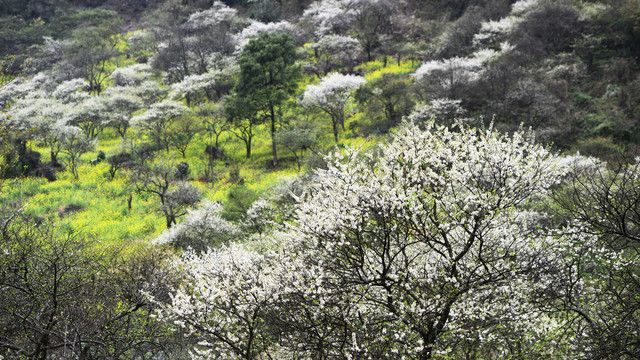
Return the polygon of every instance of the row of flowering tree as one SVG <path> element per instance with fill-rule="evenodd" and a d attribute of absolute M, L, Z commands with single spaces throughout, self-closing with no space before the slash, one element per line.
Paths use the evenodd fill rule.
<path fill-rule="evenodd" d="M 554 226 L 550 215 L 536 210 L 568 170 L 566 163 L 535 142 L 531 133 L 520 131 L 508 137 L 490 128 L 474 129 L 463 127 L 451 129 L 428 122 L 424 131 L 406 123 L 391 144 L 383 146 L 379 153 L 349 152 L 332 156 L 327 170 L 318 171 L 309 190 L 299 198 L 294 222 L 285 228 L 244 242 L 212 249 L 200 255 L 189 251 L 174 264 L 185 273 L 184 283 L 175 289 L 170 302 L 159 302 L 162 317 L 192 338 L 194 358 L 345 358 L 414 358 L 418 359 L 496 357 L 536 358 L 581 355 L 573 343 L 567 312 L 549 310 L 558 298 L 547 295 L 572 286 L 586 286 L 586 279 L 577 284 L 567 276 L 573 245 L 590 244 L 594 239 L 574 225 Z"/>

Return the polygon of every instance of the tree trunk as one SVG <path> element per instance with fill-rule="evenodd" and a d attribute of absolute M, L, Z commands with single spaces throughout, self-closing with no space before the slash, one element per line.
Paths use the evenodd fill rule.
<path fill-rule="evenodd" d="M 278 162 L 277 154 L 276 133 L 276 122 L 275 111 L 273 106 L 270 106 L 271 128 L 272 147 L 273 163 L 273 167 L 277 166 Z"/>
<path fill-rule="evenodd" d="M 333 128 L 334 137 L 336 144 L 338 141 L 338 127 L 337 120 L 332 120 L 332 124 Z"/>

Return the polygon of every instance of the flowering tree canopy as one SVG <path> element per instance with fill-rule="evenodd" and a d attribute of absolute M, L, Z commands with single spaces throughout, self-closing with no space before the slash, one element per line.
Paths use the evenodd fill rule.
<path fill-rule="evenodd" d="M 164 314 L 175 323 L 190 328 L 203 346 L 221 358 L 249 358 L 257 353 L 283 358 L 283 353 L 311 358 L 410 358 L 460 357 L 464 354 L 510 356 L 553 356 L 565 348 L 552 337 L 562 322 L 534 306 L 535 297 L 549 286 L 549 274 L 557 273 L 556 266 L 565 249 L 565 238 L 538 226 L 545 216 L 530 209 L 527 202 L 546 195 L 549 187 L 556 183 L 565 170 L 545 148 L 534 143 L 532 134 L 521 131 L 506 137 L 491 129 L 461 128 L 454 132 L 429 122 L 423 132 L 413 125 L 404 125 L 391 145 L 384 146 L 378 162 L 372 155 L 354 151 L 332 157 L 327 170 L 317 172 L 314 184 L 298 206 L 295 223 L 286 231 L 274 234 L 272 243 L 263 244 L 260 251 L 234 245 L 198 258 L 191 254 L 179 262 L 188 274 L 184 288 L 177 289 Z M 555 346 L 538 346 L 547 342 Z"/>
<path fill-rule="evenodd" d="M 323 73 L 327 72 L 329 69 L 334 68 L 340 63 L 347 68 L 353 68 L 361 54 L 360 45 L 359 41 L 353 37 L 340 35 L 325 35 L 315 43 L 312 46 L 317 63 L 318 62 Z"/>
<path fill-rule="evenodd" d="M 183 221 L 175 226 L 167 229 L 152 242 L 156 244 L 170 244 L 177 247 L 188 248 L 198 251 L 202 251 L 218 243 L 223 243 L 237 236 L 239 231 L 236 225 L 223 219 L 220 215 L 222 208 L 221 203 L 206 201 L 197 210 L 187 210 L 188 213 Z"/>
<path fill-rule="evenodd" d="M 314 2 L 304 11 L 302 19 L 311 24 L 314 28 L 314 32 L 317 37 L 321 37 L 332 33 L 336 34 L 341 33 L 347 30 L 355 19 L 355 14 L 347 9 L 345 7 L 344 1 L 338 0 L 323 0 Z"/>
<path fill-rule="evenodd" d="M 295 27 L 287 21 L 281 21 L 276 23 L 272 22 L 267 24 L 257 21 L 253 21 L 251 24 L 236 35 L 237 46 L 236 50 L 238 53 L 242 51 L 246 45 L 248 45 L 251 39 L 258 37 L 261 33 L 272 33 L 285 34 L 289 35 L 293 38 L 295 38 L 297 34 Z"/>
<path fill-rule="evenodd" d="M 315 107 L 320 109 L 326 113 L 331 117 L 335 141 L 338 142 L 338 124 L 344 128 L 344 109 L 351 96 L 350 92 L 356 89 L 366 81 L 363 77 L 354 75 L 344 75 L 337 73 L 332 73 L 323 78 L 319 85 L 309 85 L 306 90 L 302 99 L 301 104 L 306 107 Z"/>
<path fill-rule="evenodd" d="M 133 125 L 143 130 L 148 131 L 149 135 L 153 138 L 157 145 L 164 147 L 168 152 L 169 148 L 169 139 L 171 134 L 168 131 L 169 126 L 179 117 L 187 113 L 188 112 L 188 108 L 182 104 L 172 100 L 166 100 L 166 99 L 161 102 L 153 104 L 151 106 L 146 112 L 135 117 L 132 120 Z"/>

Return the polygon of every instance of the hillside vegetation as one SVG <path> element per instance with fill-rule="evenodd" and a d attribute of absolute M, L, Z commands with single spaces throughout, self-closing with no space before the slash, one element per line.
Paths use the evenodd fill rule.
<path fill-rule="evenodd" d="M 640 66 L 640 0 L 399 0 L 226 0 L 86 0 L 5 1 L 0 6 L 0 252 L 0 359 L 538 359 L 543 358 L 640 359 Z"/>

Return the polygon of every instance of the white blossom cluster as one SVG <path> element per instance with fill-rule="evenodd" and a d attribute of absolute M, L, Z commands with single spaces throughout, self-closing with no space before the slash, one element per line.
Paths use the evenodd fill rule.
<path fill-rule="evenodd" d="M 307 86 L 301 101 L 301 104 L 306 107 L 332 108 L 336 107 L 342 110 L 349 99 L 351 91 L 356 89 L 366 82 L 362 76 L 352 75 L 345 75 L 334 72 L 322 78 L 320 84 Z"/>
<path fill-rule="evenodd" d="M 329 34 L 338 34 L 342 31 L 348 28 L 355 19 L 355 13 L 349 10 L 345 5 L 345 1 L 341 0 L 320 0 L 312 3 L 303 13 L 302 19 L 309 22 L 313 26 L 315 36 L 319 38 Z"/>
<path fill-rule="evenodd" d="M 408 120 L 418 125 L 425 124 L 434 119 L 438 122 L 444 121 L 448 121 L 449 123 L 453 123 L 453 121 L 465 121 L 464 116 L 466 114 L 466 110 L 461 106 L 461 100 L 457 100 L 445 98 L 436 98 L 438 99 L 433 99 L 427 104 L 419 104 L 413 109 L 412 113 L 408 116 Z"/>
<path fill-rule="evenodd" d="M 44 94 L 49 92 L 51 87 L 56 87 L 52 83 L 51 78 L 45 73 L 39 73 L 28 79 L 21 77 L 17 77 L 1 87 L 0 88 L 0 109 L 6 109 L 15 103 L 23 99 L 30 99 L 42 97 Z"/>
<path fill-rule="evenodd" d="M 228 60 L 224 59 L 222 60 L 223 66 L 217 68 L 213 68 L 202 74 L 195 74 L 187 76 L 181 81 L 171 85 L 170 97 L 176 99 L 184 97 L 187 95 L 214 88 L 217 83 L 222 82 L 229 82 L 229 80 L 238 70 L 238 65 Z"/>
<path fill-rule="evenodd" d="M 175 326 L 180 327 L 189 335 L 196 334 L 199 341 L 193 355 L 197 358 L 212 358 L 223 359 L 254 358 L 270 347 L 269 338 L 264 335 L 264 319 L 260 316 L 278 296 L 283 288 L 273 272 L 278 270 L 264 263 L 265 256 L 245 245 L 233 243 L 199 255 L 189 251 L 175 261 L 175 266 L 185 274 L 185 284 L 172 295 L 170 304 L 161 304 L 165 310 L 160 313 L 160 317 L 167 317 Z"/>
<path fill-rule="evenodd" d="M 239 233 L 238 227 L 222 218 L 219 213 L 222 211 L 222 205 L 217 202 L 208 201 L 203 203 L 195 210 L 189 210 L 183 221 L 173 227 L 166 230 L 151 242 L 160 245 L 168 244 L 185 248 L 192 248 L 195 250 L 200 251 L 218 243 L 224 243 L 231 239 L 235 238 Z"/>
<path fill-rule="evenodd" d="M 328 114 L 331 118 L 335 140 L 337 141 L 338 125 L 340 125 L 344 128 L 345 108 L 351 97 L 351 92 L 359 87 L 366 82 L 363 77 L 354 75 L 344 75 L 337 73 L 331 73 L 321 79 L 320 84 L 307 86 L 304 94 L 300 102 L 303 107 L 310 108 L 317 108 Z"/>
<path fill-rule="evenodd" d="M 413 75 L 419 81 L 439 86 L 446 92 L 453 92 L 455 88 L 465 85 L 478 80 L 483 70 L 483 64 L 480 59 L 469 57 L 454 57 L 449 59 L 437 60 L 432 60 L 425 63 L 419 67 Z"/>
<path fill-rule="evenodd" d="M 413 75 L 417 80 L 420 83 L 434 91 L 433 97 L 442 96 L 457 98 L 460 94 L 461 88 L 472 84 L 480 79 L 485 71 L 487 65 L 494 61 L 504 54 L 513 51 L 514 47 L 507 42 L 500 43 L 500 49 L 496 50 L 483 48 L 476 51 L 466 57 L 455 57 L 438 60 L 432 60 L 424 63 L 417 69 Z"/>
<path fill-rule="evenodd" d="M 360 42 L 356 39 L 349 36 L 328 34 L 322 37 L 316 42 L 311 45 L 314 50 L 317 62 L 323 64 L 326 69 L 341 63 L 342 65 L 347 67 L 352 66 L 361 54 Z"/>
<path fill-rule="evenodd" d="M 111 74 L 110 78 L 113 82 L 114 86 L 129 86 L 140 85 L 143 81 L 148 80 L 154 75 L 151 72 L 151 66 L 147 64 L 136 64 L 127 67 L 123 67 L 115 69 Z"/>
<path fill-rule="evenodd" d="M 264 23 L 257 21 L 252 21 L 250 25 L 243 29 L 240 33 L 236 34 L 236 52 L 240 53 L 245 46 L 249 43 L 252 38 L 256 37 L 260 34 L 265 32 L 272 33 L 282 33 L 290 35 L 295 39 L 297 37 L 298 33 L 294 25 L 287 21 L 282 21 L 278 22 Z"/>
<path fill-rule="evenodd" d="M 76 78 L 55 84 L 47 73 L 39 73 L 30 78 L 18 78 L 0 89 L 0 101 L 4 102 L 7 119 L 16 131 L 26 133 L 31 130 L 29 137 L 43 141 L 47 146 L 58 147 L 60 136 L 52 131 L 52 126 L 59 122 L 58 127 L 72 126 L 81 128 L 90 138 L 94 138 L 103 127 L 108 126 L 116 127 L 123 137 L 133 113 L 145 104 L 151 104 L 168 91 L 153 80 L 150 65 L 138 64 L 131 66 L 117 69 L 111 74 L 114 85 L 108 88 L 99 96 L 92 96 L 87 93 L 88 83 L 84 79 Z"/>
<path fill-rule="evenodd" d="M 166 99 L 160 102 L 152 104 L 148 110 L 143 113 L 132 118 L 133 125 L 143 129 L 151 130 L 166 123 L 168 121 L 184 114 L 188 112 L 188 108 L 181 103 L 173 100 Z"/>
<path fill-rule="evenodd" d="M 517 346 L 536 356 L 558 357 L 565 347 L 555 336 L 562 326 L 562 321 L 534 306 L 538 295 L 550 288 L 556 269 L 567 249 L 567 237 L 553 232 L 542 232 L 538 225 L 545 216 L 528 208 L 528 202 L 543 197 L 568 169 L 558 163 L 558 158 L 534 142 L 532 133 L 521 131 L 507 137 L 494 130 L 461 127 L 455 131 L 427 121 L 424 131 L 406 123 L 390 145 L 384 145 L 377 161 L 372 154 L 353 150 L 331 156 L 328 170 L 319 171 L 309 191 L 300 199 L 295 222 L 286 229 L 249 245 L 232 244 L 199 256 L 189 253 L 175 264 L 186 272 L 185 284 L 177 290 L 161 315 L 199 340 L 200 355 L 223 359 L 252 356 L 316 358 L 320 356 L 347 358 L 424 358 L 438 356 L 456 357 L 467 351 L 504 357 L 512 356 L 513 339 L 520 339 Z"/>
<path fill-rule="evenodd" d="M 197 12 L 190 15 L 186 25 L 188 29 L 196 31 L 201 30 L 209 30 L 214 29 L 220 26 L 224 26 L 231 28 L 238 19 L 237 11 L 235 9 L 231 8 L 219 1 L 215 1 L 209 9 Z"/>
<path fill-rule="evenodd" d="M 512 5 L 510 14 L 507 16 L 499 20 L 492 20 L 482 23 L 480 31 L 474 36 L 473 42 L 476 47 L 486 46 L 494 44 L 494 43 L 504 41 L 506 37 L 510 35 L 525 19 L 528 13 L 537 8 L 541 2 L 541 0 L 519 0 Z"/>
<path fill-rule="evenodd" d="M 78 78 L 62 82 L 53 92 L 51 95 L 64 103 L 73 103 L 81 101 L 89 96 L 85 91 L 88 87 L 88 83 L 83 79 Z"/>

